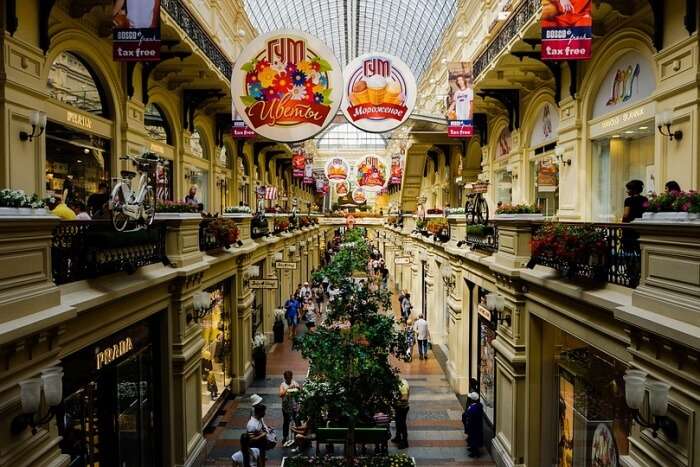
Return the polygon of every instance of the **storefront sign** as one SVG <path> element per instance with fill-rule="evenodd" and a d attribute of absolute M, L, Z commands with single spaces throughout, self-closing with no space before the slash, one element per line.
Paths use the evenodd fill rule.
<path fill-rule="evenodd" d="M 233 120 L 231 127 L 231 137 L 238 139 L 247 139 L 254 138 L 257 134 L 249 128 L 243 120 Z"/>
<path fill-rule="evenodd" d="M 655 114 L 655 103 L 651 102 L 644 105 L 604 118 L 590 127 L 590 135 L 592 138 L 622 130 L 632 126 L 636 126 L 642 123 L 653 119 Z"/>
<path fill-rule="evenodd" d="M 316 38 L 302 31 L 288 30 L 277 30 L 259 36 L 247 45 L 234 66 L 231 81 L 231 92 L 234 106 L 248 126 L 262 136 L 274 141 L 291 142 L 309 139 L 324 129 L 334 118 L 341 104 L 343 83 L 339 63 L 329 48 Z"/>
<path fill-rule="evenodd" d="M 325 167 L 325 174 L 327 178 L 331 181 L 343 181 L 347 180 L 349 173 L 349 165 L 345 159 L 339 157 L 335 157 L 328 161 Z"/>
<path fill-rule="evenodd" d="M 542 0 L 542 9 L 540 22 L 541 30 L 541 59 L 546 60 L 586 60 L 591 58 L 592 31 L 591 0 L 569 0 L 565 2 L 558 0 Z"/>
<path fill-rule="evenodd" d="M 490 311 L 485 307 L 483 305 L 479 305 L 477 309 L 480 316 L 490 322 L 492 320 L 492 316 Z"/>
<path fill-rule="evenodd" d="M 406 64 L 396 57 L 380 53 L 372 53 L 360 56 L 349 63 L 344 72 L 345 88 L 342 110 L 347 120 L 359 129 L 369 132 L 379 133 L 393 130 L 406 121 L 414 108 L 417 90 L 415 78 Z"/>
<path fill-rule="evenodd" d="M 656 83 L 654 66 L 646 56 L 637 51 L 630 51 L 619 58 L 608 70 L 596 94 L 591 115 L 592 119 L 619 111 L 623 108 L 628 108 L 647 98 L 653 94 L 656 88 Z"/>
<path fill-rule="evenodd" d="M 372 155 L 360 159 L 356 168 L 356 182 L 358 187 L 371 192 L 379 192 L 388 183 L 388 169 L 386 165 L 379 157 Z"/>
<path fill-rule="evenodd" d="M 406 265 L 411 264 L 411 258 L 406 256 L 404 257 L 395 257 L 395 259 L 394 261 L 396 265 Z"/>
<path fill-rule="evenodd" d="M 400 185 L 402 178 L 401 153 L 396 153 L 392 155 L 391 164 L 389 184 L 394 185 Z"/>
<path fill-rule="evenodd" d="M 473 106 L 472 67 L 470 62 L 453 62 L 448 65 L 448 78 L 449 92 L 447 100 L 447 112 L 446 116 L 448 123 L 448 137 L 460 138 L 464 138 L 473 136 Z"/>
<path fill-rule="evenodd" d="M 103 366 L 107 365 L 134 349 L 132 338 L 128 337 L 121 340 L 111 346 L 100 351 L 95 354 L 96 364 L 96 369 L 100 370 Z"/>
<path fill-rule="evenodd" d="M 276 269 L 295 270 L 297 269 L 297 263 L 295 262 L 289 262 L 277 261 L 275 264 Z"/>
<path fill-rule="evenodd" d="M 160 50 L 161 46 L 160 33 L 160 0 L 129 0 L 123 1 L 119 0 L 114 2 L 113 12 L 113 59 L 120 62 L 129 61 L 160 61 Z"/>
<path fill-rule="evenodd" d="M 292 156 L 291 160 L 292 166 L 292 176 L 298 178 L 304 177 L 305 170 L 306 166 L 306 151 L 302 145 L 295 145 L 292 149 Z"/>
<path fill-rule="evenodd" d="M 87 129 L 93 129 L 93 123 L 92 119 L 87 116 L 82 115 L 71 111 L 66 111 L 66 121 L 74 125 Z"/>
<path fill-rule="evenodd" d="M 251 289 L 278 289 L 278 283 L 277 279 L 251 279 L 248 284 Z"/>

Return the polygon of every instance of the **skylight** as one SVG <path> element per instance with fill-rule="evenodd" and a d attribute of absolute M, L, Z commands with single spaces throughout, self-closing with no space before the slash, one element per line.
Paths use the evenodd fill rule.
<path fill-rule="evenodd" d="M 319 137 L 317 141 L 317 146 L 321 151 L 332 150 L 378 150 L 384 150 L 386 146 L 386 140 L 379 134 L 368 133 L 358 129 L 348 123 L 344 123 L 333 126 Z"/>

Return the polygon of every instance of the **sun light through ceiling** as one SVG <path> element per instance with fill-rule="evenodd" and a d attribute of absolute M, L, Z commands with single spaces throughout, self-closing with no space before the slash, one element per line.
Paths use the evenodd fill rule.
<path fill-rule="evenodd" d="M 370 52 L 385 52 L 399 57 L 411 68 L 418 79 L 428 64 L 432 54 L 440 42 L 443 32 L 453 20 L 458 0 L 328 0 L 306 1 L 278 0 L 244 0 L 250 20 L 260 33 L 282 28 L 303 30 L 319 38 L 332 48 L 341 63 L 346 64 L 355 57 Z"/>

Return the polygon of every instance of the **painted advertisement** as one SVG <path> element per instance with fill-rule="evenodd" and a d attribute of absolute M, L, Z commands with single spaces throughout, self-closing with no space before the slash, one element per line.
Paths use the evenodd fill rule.
<path fill-rule="evenodd" d="M 546 60 L 586 60 L 591 58 L 592 32 L 591 0 L 542 0 L 542 6 L 540 23 L 541 29 L 541 59 Z"/>
<path fill-rule="evenodd" d="M 160 35 L 160 0 L 115 0 L 112 7 L 113 30 L 113 60 L 120 62 L 136 61 L 140 62 L 153 61 L 160 61 L 161 40 Z"/>
<path fill-rule="evenodd" d="M 345 89 L 342 110 L 347 120 L 356 127 L 364 131 L 378 133 L 385 132 L 395 129 L 407 120 L 415 105 L 417 88 L 415 78 L 409 67 L 398 58 L 387 54 L 377 53 L 372 53 L 360 56 L 349 63 L 344 72 Z"/>
<path fill-rule="evenodd" d="M 307 156 L 304 147 L 300 145 L 295 145 L 297 146 L 292 147 L 292 156 L 291 160 L 292 166 L 292 176 L 298 178 L 304 177 L 306 165 L 306 160 Z"/>
<path fill-rule="evenodd" d="M 374 155 L 370 155 L 364 157 L 358 161 L 356 169 L 355 179 L 357 186 L 368 191 L 375 192 L 381 191 L 388 181 L 388 169 L 385 163 L 378 157 Z"/>
<path fill-rule="evenodd" d="M 447 113 L 446 117 L 448 122 L 448 137 L 458 138 L 473 137 L 473 102 L 474 94 L 472 86 L 472 68 L 470 62 L 453 62 L 448 64 L 448 79 L 449 89 L 447 99 Z"/>
<path fill-rule="evenodd" d="M 328 179 L 332 182 L 339 181 L 344 181 L 348 179 L 350 169 L 349 165 L 345 159 L 339 157 L 335 157 L 330 159 L 327 163 L 325 167 L 325 174 Z"/>
<path fill-rule="evenodd" d="M 392 155 L 391 162 L 390 175 L 389 184 L 394 185 L 400 185 L 402 180 L 402 176 L 401 153 L 395 153 Z"/>
<path fill-rule="evenodd" d="M 261 136 L 280 142 L 295 142 L 309 139 L 324 129 L 336 115 L 342 99 L 343 80 L 340 65 L 330 49 L 318 39 L 302 31 L 288 30 L 277 30 L 259 36 L 247 45 L 240 55 L 233 69 L 231 81 L 232 106 L 239 112 L 246 124 Z"/>

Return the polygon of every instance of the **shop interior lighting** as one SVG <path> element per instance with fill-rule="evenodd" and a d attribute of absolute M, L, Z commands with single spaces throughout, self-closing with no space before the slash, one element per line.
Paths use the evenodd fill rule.
<path fill-rule="evenodd" d="M 561 165 L 565 165 L 570 166 L 572 162 L 570 158 L 566 159 L 564 159 L 564 152 L 565 154 L 564 148 L 560 146 L 556 146 L 555 148 L 556 162 Z"/>
<path fill-rule="evenodd" d="M 32 434 L 36 434 L 38 426 L 45 425 L 52 419 L 55 414 L 55 407 L 62 403 L 63 395 L 63 369 L 59 366 L 42 369 L 40 377 L 18 382 L 20 389 L 20 400 L 22 413 L 14 418 L 11 423 L 11 432 L 16 435 L 23 432 L 28 427 L 32 427 Z M 47 410 L 45 415 L 37 417 L 41 409 L 42 393 Z"/>
<path fill-rule="evenodd" d="M 212 307 L 212 303 L 211 297 L 209 293 L 205 291 L 200 291 L 193 294 L 193 311 L 187 314 L 186 318 L 188 324 L 193 321 L 198 322 L 203 318 L 211 311 Z"/>
<path fill-rule="evenodd" d="M 486 308 L 494 314 L 495 320 L 499 323 L 506 322 L 509 328 L 511 325 L 511 315 L 508 313 L 503 313 L 505 309 L 505 299 L 503 295 L 496 293 L 490 293 L 486 295 Z"/>
<path fill-rule="evenodd" d="M 657 437 L 659 430 L 664 432 L 665 436 L 674 444 L 678 438 L 678 428 L 675 422 L 667 416 L 670 385 L 664 382 L 649 379 L 645 371 L 634 369 L 628 369 L 623 377 L 625 384 L 625 399 L 628 406 L 634 412 L 634 419 L 642 428 L 651 428 L 653 437 Z M 645 418 L 642 414 L 646 392 L 648 392 L 648 411 L 643 411 L 650 414 L 650 418 Z"/>
<path fill-rule="evenodd" d="M 45 112 L 36 110 L 31 112 L 30 117 L 30 123 L 32 127 L 31 133 L 27 133 L 26 131 L 20 131 L 19 136 L 21 141 L 31 141 L 35 138 L 40 136 L 44 131 L 46 127 L 47 123 L 47 116 Z"/>
<path fill-rule="evenodd" d="M 673 111 L 669 110 L 661 112 L 657 114 L 655 119 L 658 130 L 663 136 L 667 136 L 671 141 L 675 140 L 679 141 L 683 138 L 683 134 L 681 130 L 672 131 L 671 126 L 673 122 Z"/>

